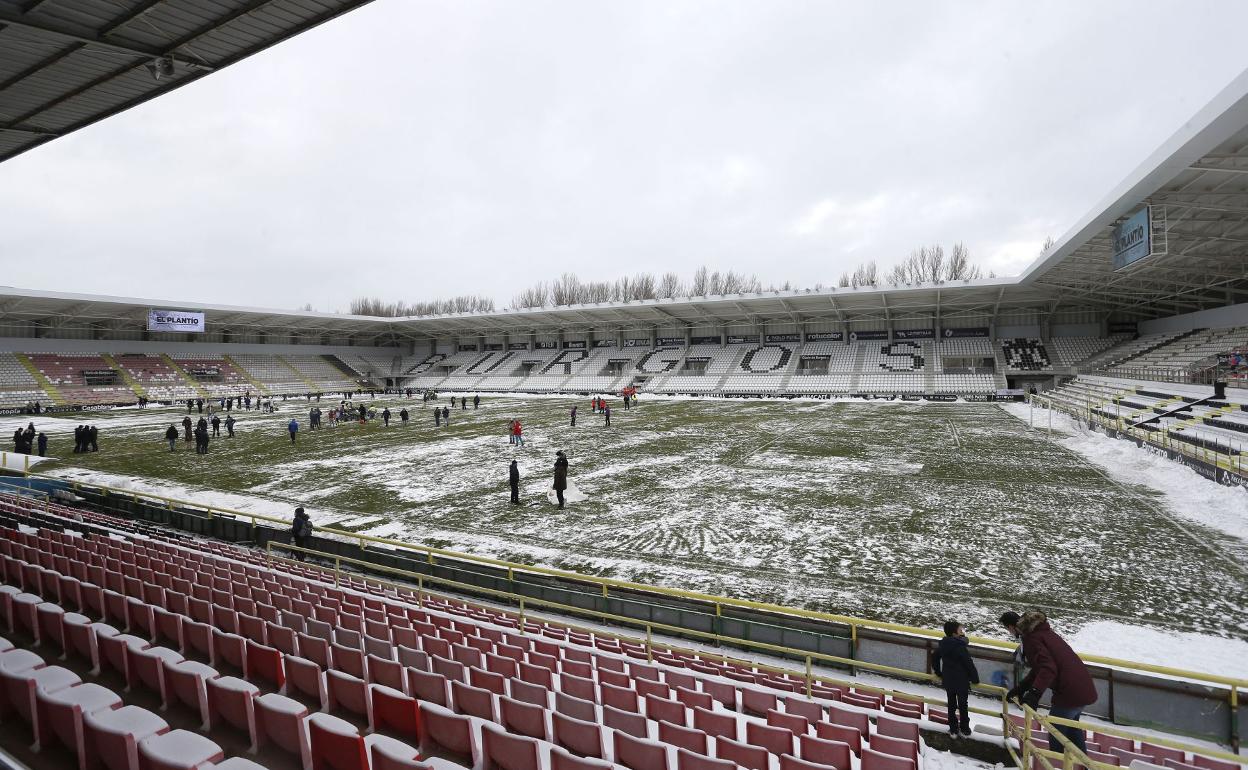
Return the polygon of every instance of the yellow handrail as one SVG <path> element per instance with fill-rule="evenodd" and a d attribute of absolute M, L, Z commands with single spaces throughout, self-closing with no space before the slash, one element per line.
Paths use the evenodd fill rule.
<path fill-rule="evenodd" d="M 891 695 L 899 695 L 937 705 L 945 705 L 945 700 L 845 680 L 813 675 L 809 665 L 816 660 L 835 663 L 930 684 L 937 682 L 936 676 L 927 673 L 880 664 L 869 663 L 821 653 L 692 629 L 568 605 L 410 571 L 269 540 L 266 544 L 266 553 L 269 559 L 307 568 L 307 563 L 272 554 L 272 548 L 304 553 L 335 561 L 333 575 L 336 586 L 341 579 L 341 563 L 349 563 L 417 580 L 417 596 L 440 595 L 467 606 L 498 611 L 528 621 L 524 613 L 515 613 L 502 608 L 486 606 L 464 599 L 462 595 L 442 594 L 427 589 L 425 584 L 434 583 L 459 590 L 476 592 L 528 606 L 536 605 L 567 614 L 577 613 L 613 623 L 644 627 L 647 637 L 641 638 L 584 626 L 558 619 L 543 619 L 544 623 L 578 631 L 625 641 L 641 646 L 650 652 L 654 646 L 652 634 L 655 630 L 696 636 L 713 642 L 795 656 L 804 660 L 807 668 L 800 670 L 732 657 L 724 654 L 663 643 L 661 648 L 744 665 L 771 672 L 793 674 L 807 679 L 808 687 L 814 681 Z M 412 591 L 412 586 L 355 572 L 353 578 L 399 591 Z M 975 688 L 999 697 L 1007 691 L 1003 687 L 983 683 Z M 974 707 L 976 713 L 997 716 L 999 712 Z"/>
<path fill-rule="evenodd" d="M 502 560 L 330 528 L 318 528 L 318 532 L 357 542 L 362 549 L 366 543 L 375 543 L 398 549 L 424 554 L 430 563 L 438 556 L 515 571 L 558 577 L 600 586 L 605 597 L 609 588 L 631 590 L 709 603 L 716 607 L 733 607 L 830 622 L 850 626 L 851 633 L 856 637 L 860 628 L 890 631 L 925 638 L 940 638 L 942 631 L 786 606 L 594 576 L 563 570 Z M 1081 659 L 1088 663 L 1221 685 L 1234 689 L 1248 690 L 1248 679 L 1244 679 L 1096 655 L 1080 654 Z M 291 521 L 269 515 L 239 511 L 217 506 L 208 506 L 152 493 L 121 489 L 102 484 L 68 481 L 76 491 L 88 487 L 137 499 L 144 498 L 180 507 L 205 509 L 210 519 L 214 513 L 247 519 L 289 526 Z M 982 646 L 1012 651 L 1016 645 L 999 639 L 971 635 L 970 641 Z M 31 475 L 61 482 L 68 480 L 33 472 Z"/>

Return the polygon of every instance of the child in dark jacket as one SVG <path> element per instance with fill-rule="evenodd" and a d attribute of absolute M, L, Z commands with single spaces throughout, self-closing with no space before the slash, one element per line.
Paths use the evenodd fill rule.
<path fill-rule="evenodd" d="M 979 675 L 968 648 L 968 641 L 960 624 L 955 621 L 949 621 L 944 624 L 945 637 L 941 639 L 932 657 L 932 669 L 934 674 L 942 679 L 942 685 L 947 695 L 948 721 L 950 733 L 954 737 L 971 735 L 968 706 L 968 698 L 971 684 L 979 684 Z"/>

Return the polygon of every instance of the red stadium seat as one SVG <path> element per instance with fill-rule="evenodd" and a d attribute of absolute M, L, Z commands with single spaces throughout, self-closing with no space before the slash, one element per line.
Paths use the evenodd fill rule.
<path fill-rule="evenodd" d="M 306 721 L 309 711 L 303 704 L 275 693 L 268 693 L 254 699 L 254 713 L 257 749 L 262 749 L 267 745 L 272 744 L 289 754 L 299 758 L 301 763 L 306 766 L 310 762 Z"/>
<path fill-rule="evenodd" d="M 539 745 L 534 738 L 513 735 L 490 723 L 482 724 L 482 752 L 485 770 L 543 770 L 539 754 Z"/>
<path fill-rule="evenodd" d="M 365 654 L 357 647 L 350 647 L 337 643 L 331 644 L 333 668 L 359 679 L 366 679 L 366 673 Z"/>
<path fill-rule="evenodd" d="M 396 649 L 398 662 L 405 667 L 417 668 L 422 671 L 429 671 L 431 665 L 429 655 L 421 650 L 400 645 Z"/>
<path fill-rule="evenodd" d="M 824 714 L 823 706 L 817 702 L 796 697 L 788 697 L 784 699 L 785 709 L 785 713 L 804 717 L 808 722 L 815 723 L 823 720 Z"/>
<path fill-rule="evenodd" d="M 869 736 L 869 749 L 882 753 L 909 758 L 917 765 L 919 754 L 919 745 L 914 742 L 877 733 Z"/>
<path fill-rule="evenodd" d="M 794 735 L 787 727 L 776 727 L 750 721 L 746 725 L 746 743 L 766 749 L 770 753 L 779 754 L 792 753 L 794 749 Z"/>
<path fill-rule="evenodd" d="M 593 680 L 565 673 L 558 676 L 559 691 L 573 697 L 584 700 L 597 702 L 598 698 L 597 689 Z"/>
<path fill-rule="evenodd" d="M 409 667 L 406 671 L 408 686 L 408 692 L 419 700 L 443 707 L 449 707 L 450 703 L 447 679 L 440 674 L 422 671 Z"/>
<path fill-rule="evenodd" d="M 524 736 L 544 740 L 548 738 L 545 709 L 540 706 L 525 703 L 503 695 L 499 700 L 499 721 L 509 731 Z"/>
<path fill-rule="evenodd" d="M 739 766 L 733 761 L 713 758 L 696 754 L 684 749 L 677 749 L 677 770 L 739 770 Z"/>
<path fill-rule="evenodd" d="M 42 602 L 36 606 L 36 624 L 39 629 L 39 644 L 52 644 L 57 650 L 64 651 L 65 645 L 63 619 L 65 611 L 60 605 L 49 602 Z"/>
<path fill-rule="evenodd" d="M 323 708 L 327 699 L 323 673 L 321 667 L 314 662 L 301 657 L 287 656 L 283 660 L 286 677 L 286 687 L 285 694 L 307 699 L 318 709 Z"/>
<path fill-rule="evenodd" d="M 659 721 L 665 721 L 684 727 L 688 726 L 688 718 L 686 706 L 678 701 L 668 700 L 651 695 L 646 695 L 644 699 L 645 705 L 645 713 L 648 719 Z"/>
<path fill-rule="evenodd" d="M 816 735 L 822 739 L 846 743 L 855 754 L 861 754 L 862 734 L 856 727 L 836 724 L 828 722 L 820 722 L 815 725 Z"/>
<path fill-rule="evenodd" d="M 508 690 L 511 697 L 518 701 L 539 706 L 546 710 L 550 704 L 550 693 L 548 689 L 538 684 L 534 684 L 511 678 L 508 682 Z"/>
<path fill-rule="evenodd" d="M 848 710 L 834 706 L 829 706 L 828 722 L 854 728 L 862 735 L 867 735 L 870 731 L 870 720 L 865 713 Z"/>
<path fill-rule="evenodd" d="M 374 684 L 369 686 L 373 724 L 373 729 L 379 732 L 393 734 L 418 746 L 421 738 L 421 726 L 417 699 L 406 695 L 401 691 L 381 685 Z"/>
<path fill-rule="evenodd" d="M 458 681 L 451 681 L 452 700 L 454 711 L 483 719 L 491 722 L 495 721 L 494 695 L 490 691 L 468 685 Z"/>
<path fill-rule="evenodd" d="M 128 705 L 117 709 L 105 710 L 83 715 L 84 742 L 88 768 L 97 767 L 100 762 L 109 770 L 139 770 L 138 745 L 142 739 L 170 730 L 168 724 L 155 714 L 136 706 Z"/>
<path fill-rule="evenodd" d="M 3 687 L 3 693 L 0 698 L 4 705 L 4 714 L 15 712 L 21 719 L 32 726 L 32 739 L 37 741 L 40 730 L 36 705 L 36 692 L 41 691 L 47 693 L 54 693 L 81 683 L 81 678 L 75 673 L 65 668 L 57 666 L 41 666 L 37 668 L 28 667 L 23 664 L 0 669 L 0 681 Z M 5 653 L 6 657 L 13 656 L 17 651 Z"/>
<path fill-rule="evenodd" d="M 733 711 L 737 711 L 737 695 L 738 691 L 736 687 L 727 683 L 706 679 L 702 684 L 704 692 Z"/>
<path fill-rule="evenodd" d="M 674 695 L 675 699 L 691 708 L 698 707 L 708 710 L 712 710 L 714 701 L 711 696 L 703 692 L 681 686 L 674 687 Z"/>
<path fill-rule="evenodd" d="M 316 713 L 309 716 L 306 721 L 310 752 L 312 760 L 312 770 L 369 770 L 369 760 L 365 742 L 354 725 L 333 715 L 322 713 Z"/>
<path fill-rule="evenodd" d="M 473 767 L 477 767 L 478 753 L 473 737 L 472 723 L 469 717 L 456 714 L 437 705 L 422 702 L 419 707 L 424 732 L 421 743 L 421 749 L 452 754 Z"/>
<path fill-rule="evenodd" d="M 105 667 L 120 673 L 125 680 L 129 682 L 127 648 L 132 646 L 141 649 L 145 649 L 150 645 L 144 640 L 128 634 L 106 635 L 102 636 L 97 634 L 97 640 L 101 669 Z"/>
<path fill-rule="evenodd" d="M 330 643 L 322 638 L 300 632 L 297 636 L 300 657 L 315 663 L 322 669 L 332 668 L 332 662 Z"/>
<path fill-rule="evenodd" d="M 766 714 L 767 722 L 769 726 L 787 729 L 795 736 L 800 736 L 808 733 L 810 724 L 806 717 L 800 715 L 773 710 L 769 710 Z"/>
<path fill-rule="evenodd" d="M 175 730 L 170 732 L 149 736 L 139 742 L 139 762 L 141 770 L 198 770 L 211 767 L 218 761 L 224 758 L 224 753 L 219 745 L 204 736 L 185 730 Z"/>
<path fill-rule="evenodd" d="M 739 737 L 738 728 L 738 719 L 733 715 L 697 707 L 693 709 L 693 727 L 699 729 L 714 737 L 723 737 L 735 740 Z"/>
<path fill-rule="evenodd" d="M 246 640 L 238 634 L 223 631 L 219 628 L 213 628 L 213 666 L 220 668 L 223 663 L 240 672 L 246 672 Z"/>
<path fill-rule="evenodd" d="M 709 736 L 701 730 L 694 728 L 690 728 L 664 721 L 660 721 L 658 725 L 658 740 L 664 743 L 704 755 L 709 753 Z"/>
<path fill-rule="evenodd" d="M 642 715 L 617 709 L 610 706 L 603 705 L 602 710 L 602 725 L 638 738 L 644 738 L 648 737 L 647 719 Z"/>
<path fill-rule="evenodd" d="M 788 754 L 780 756 L 780 770 L 839 770 L 828 765 L 821 764 L 798 758 Z"/>
<path fill-rule="evenodd" d="M 578 755 L 587 757 L 604 758 L 602 732 L 601 726 L 595 722 L 582 720 L 557 712 L 551 712 L 552 730 L 552 742 L 568 749 Z"/>
<path fill-rule="evenodd" d="M 851 770 L 851 757 L 853 752 L 849 744 L 839 741 L 829 740 L 810 735 L 799 736 L 799 756 L 809 761 L 834 767 L 838 770 Z"/>
<path fill-rule="evenodd" d="M 50 745 L 56 739 L 72 750 L 78 758 L 80 770 L 86 767 L 86 757 L 84 749 L 83 724 L 84 715 L 119 708 L 122 704 L 121 697 L 107 688 L 91 683 L 87 683 L 50 692 L 36 691 L 36 709 L 39 716 L 38 725 L 37 747 Z"/>
<path fill-rule="evenodd" d="M 162 704 L 167 703 L 166 682 L 164 678 L 164 666 L 183 662 L 183 657 L 178 653 L 165 647 L 154 647 L 139 649 L 133 646 L 126 646 L 128 681 L 128 687 L 133 689 L 137 684 L 160 696 Z"/>
<path fill-rule="evenodd" d="M 215 660 L 213 628 L 210 624 L 184 619 L 180 625 L 183 638 L 183 654 L 188 656 L 195 654 L 213 664 Z"/>
<path fill-rule="evenodd" d="M 433 766 L 420 761 L 420 753 L 410 745 L 383 735 L 373 734 L 365 737 L 365 743 L 371 765 L 371 770 L 433 770 Z"/>
<path fill-rule="evenodd" d="M 103 624 L 94 624 L 84 615 L 69 613 L 62 618 L 66 644 L 66 653 L 74 655 L 85 660 L 90 664 L 92 673 L 98 673 L 98 657 L 97 634 L 108 635 L 117 635 L 117 630 Z"/>
<path fill-rule="evenodd" d="M 165 684 L 165 699 L 164 704 L 165 708 L 174 703 L 180 703 L 194 710 L 201 720 L 202 729 L 208 729 L 209 717 L 205 681 L 218 677 L 218 672 L 205 664 L 186 660 L 181 661 L 163 661 L 163 677 Z"/>
<path fill-rule="evenodd" d="M 876 720 L 876 732 L 881 735 L 909 740 L 917 744 L 920 740 L 920 734 L 918 724 L 913 722 L 906 722 L 881 716 Z"/>
<path fill-rule="evenodd" d="M 475 687 L 487 690 L 497 695 L 502 695 L 506 694 L 506 679 L 501 675 L 490 672 L 477 668 L 469 668 L 469 684 Z"/>
<path fill-rule="evenodd" d="M 916 770 L 915 762 L 908 758 L 882 753 L 865 747 L 862 752 L 861 770 Z"/>
<path fill-rule="evenodd" d="M 764 716 L 768 710 L 778 709 L 778 703 L 777 696 L 772 693 L 747 687 L 740 689 L 742 710 L 748 713 L 754 713 L 759 716 Z"/>
<path fill-rule="evenodd" d="M 598 722 L 597 710 L 593 702 L 570 696 L 558 691 L 555 695 L 555 711 L 579 719 Z"/>
<path fill-rule="evenodd" d="M 769 754 L 766 749 L 725 738 L 717 738 L 715 742 L 715 758 L 731 760 L 747 770 L 769 770 Z"/>
<path fill-rule="evenodd" d="M 639 713 L 640 709 L 638 695 L 634 690 L 616 686 L 603 682 L 599 687 L 602 706 L 609 706 L 624 711 Z"/>
<path fill-rule="evenodd" d="M 370 727 L 372 723 L 368 690 L 368 685 L 364 680 L 350 674 L 331 669 L 325 673 L 327 696 L 327 712 L 338 713 L 340 709 L 363 718 Z"/>
<path fill-rule="evenodd" d="M 598 759 L 574 756 L 558 746 L 550 748 L 550 770 L 614 770 L 617 766 L 613 763 Z"/>
<path fill-rule="evenodd" d="M 255 685 L 240 679 L 227 676 L 204 680 L 206 692 L 210 727 L 215 730 L 222 724 L 227 724 L 246 733 L 254 747 L 255 731 L 253 701 L 260 691 Z"/>
<path fill-rule="evenodd" d="M 663 744 L 617 731 L 613 734 L 614 762 L 632 770 L 669 770 L 668 749 Z"/>
<path fill-rule="evenodd" d="M 247 639 L 245 644 L 246 648 L 245 663 L 245 676 L 250 680 L 258 679 L 273 684 L 279 691 L 285 687 L 285 676 L 282 652 L 276 648 L 257 643 L 251 639 Z"/>

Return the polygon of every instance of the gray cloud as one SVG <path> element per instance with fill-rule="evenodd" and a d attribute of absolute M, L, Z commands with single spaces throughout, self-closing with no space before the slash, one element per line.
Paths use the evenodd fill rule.
<path fill-rule="evenodd" d="M 766 282 L 828 283 L 859 260 L 893 261 L 921 243 L 966 240 L 976 257 L 1001 273 L 1014 273 L 1034 257 L 1046 235 L 1058 235 L 1248 64 L 1248 52 L 1237 39 L 1248 20 L 1248 5 L 1231 2 L 1162 2 L 730 3 L 422 2 L 382 0 L 175 93 L 0 165 L 0 249 L 8 285 L 287 307 L 308 303 L 333 311 L 359 293 L 411 300 L 482 291 L 506 303 L 521 286 L 571 270 L 588 279 L 671 269 L 690 274 L 699 264 L 758 273 Z"/>

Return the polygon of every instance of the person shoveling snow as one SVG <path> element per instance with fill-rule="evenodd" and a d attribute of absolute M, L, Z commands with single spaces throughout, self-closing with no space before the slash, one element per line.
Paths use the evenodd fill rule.
<path fill-rule="evenodd" d="M 555 503 L 560 510 L 565 507 L 566 502 L 578 502 L 584 500 L 587 496 L 574 486 L 570 485 L 568 479 L 568 462 L 565 453 L 561 450 L 556 453 L 556 460 L 554 466 L 554 478 L 552 488 L 548 493 L 548 499 L 551 503 Z"/>

